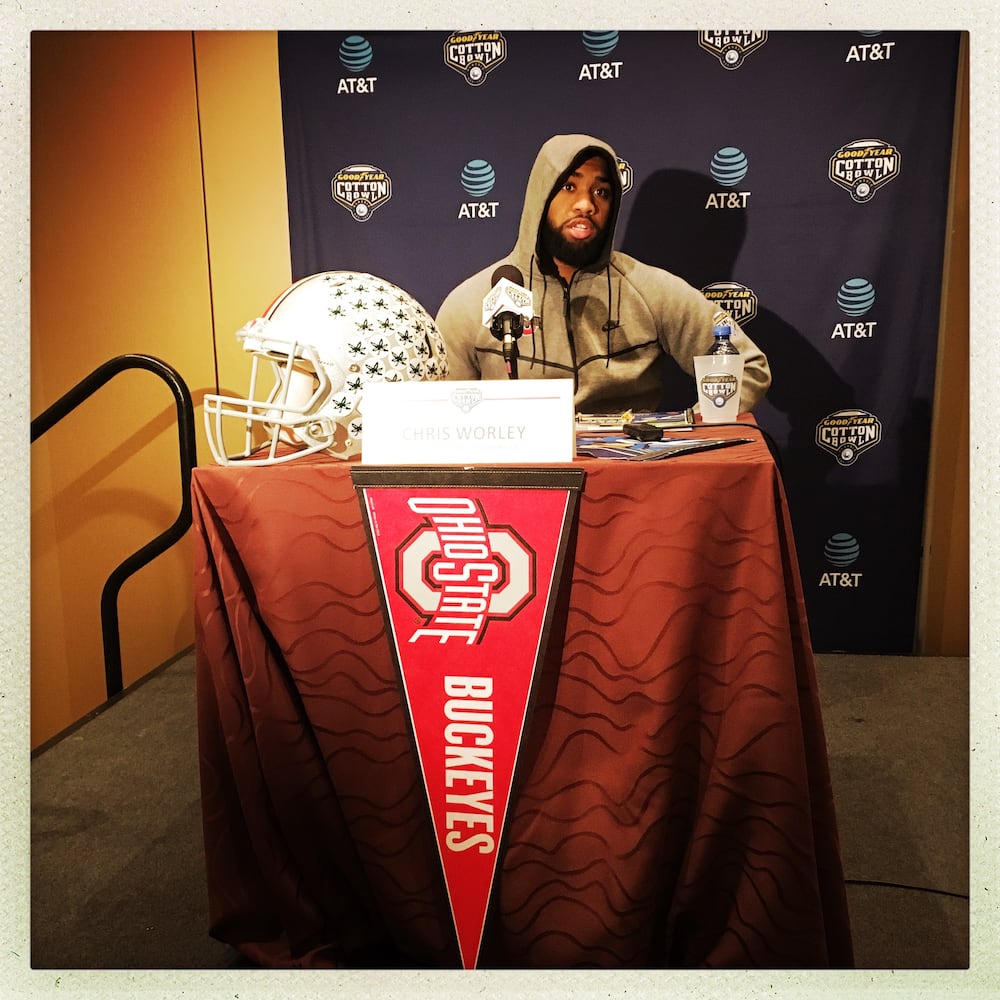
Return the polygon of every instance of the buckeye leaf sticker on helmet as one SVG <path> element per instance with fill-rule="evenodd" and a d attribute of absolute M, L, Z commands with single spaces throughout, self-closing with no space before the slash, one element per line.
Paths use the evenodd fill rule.
<path fill-rule="evenodd" d="M 411 295 L 387 280 L 362 272 L 327 270 L 298 280 L 283 292 L 260 317 L 247 324 L 236 335 L 251 358 L 250 387 L 246 398 L 218 394 L 205 396 L 204 415 L 209 446 L 217 463 L 263 465 L 285 462 L 322 451 L 344 460 L 360 455 L 363 429 L 363 392 L 370 382 L 443 380 L 448 375 L 444 343 L 432 317 Z M 235 424 L 242 434 L 242 450 L 236 455 L 226 454 L 225 429 Z"/>

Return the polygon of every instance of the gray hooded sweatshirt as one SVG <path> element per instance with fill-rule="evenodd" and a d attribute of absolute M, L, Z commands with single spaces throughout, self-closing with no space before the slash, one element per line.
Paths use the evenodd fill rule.
<path fill-rule="evenodd" d="M 574 378 L 574 404 L 578 412 L 599 413 L 654 409 L 661 405 L 661 366 L 673 360 L 692 377 L 692 406 L 695 396 L 693 356 L 706 354 L 713 343 L 714 318 L 719 308 L 681 278 L 612 249 L 622 194 L 616 154 L 608 144 L 588 135 L 564 135 L 551 137 L 540 149 L 529 176 L 516 244 L 508 256 L 466 279 L 445 298 L 435 319 L 446 344 L 450 379 L 507 379 L 501 343 L 482 322 L 483 300 L 491 288 L 492 275 L 502 263 L 517 266 L 532 294 L 536 320 L 533 334 L 519 339 L 518 378 Z M 603 246 L 596 262 L 575 272 L 568 286 L 542 247 L 540 232 L 551 195 L 577 165 L 597 154 L 610 159 L 614 193 Z M 740 412 L 750 411 L 764 396 L 771 382 L 766 356 L 733 321 L 732 343 L 745 359 Z"/>

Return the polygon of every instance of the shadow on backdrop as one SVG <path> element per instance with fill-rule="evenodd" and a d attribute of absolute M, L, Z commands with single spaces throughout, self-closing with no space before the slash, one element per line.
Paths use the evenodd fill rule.
<path fill-rule="evenodd" d="M 648 264 L 670 271 L 699 289 L 719 281 L 739 281 L 736 266 L 748 229 L 746 209 L 705 209 L 710 195 L 718 192 L 718 184 L 708 176 L 694 171 L 666 169 L 653 173 L 637 190 L 621 245 L 622 251 Z M 784 414 L 788 422 L 787 440 L 774 428 L 766 428 L 777 437 L 783 453 L 785 471 L 792 479 L 818 486 L 830 471 L 829 459 L 813 443 L 817 421 L 835 410 L 854 406 L 854 390 L 796 328 L 769 309 L 758 307 L 757 315 L 745 325 L 747 334 L 767 354 L 773 381 L 767 397 L 767 405 Z M 690 378 L 675 365 L 667 368 L 664 405 L 680 405 L 691 396 Z"/>
<path fill-rule="evenodd" d="M 930 431 L 930 411 L 924 401 L 912 400 L 903 419 L 895 462 L 864 483 L 847 474 L 815 442 L 817 423 L 832 412 L 857 406 L 855 391 L 800 331 L 772 310 L 758 306 L 757 315 L 745 324 L 748 335 L 767 354 L 773 382 L 756 415 L 760 425 L 775 438 L 783 456 L 783 477 L 793 521 L 814 647 L 817 651 L 860 650 L 870 653 L 912 653 L 920 558 L 919 543 L 924 505 L 911 502 L 926 489 L 926 444 Z M 666 168 L 651 175 L 637 190 L 621 243 L 622 252 L 678 275 L 700 290 L 718 281 L 739 281 L 738 260 L 749 229 L 747 210 L 706 208 L 710 194 L 718 192 L 718 186 L 707 174 Z M 821 601 L 817 589 L 830 567 L 823 552 L 828 535 L 840 531 L 853 534 L 869 557 L 851 569 L 862 569 L 872 590 L 890 595 L 877 619 L 866 613 L 867 588 L 853 587 L 838 591 L 825 590 Z M 691 395 L 691 379 L 676 365 L 666 365 L 664 407 L 682 406 Z M 788 429 L 770 425 L 777 412 L 785 417 Z M 894 511 L 888 524 L 884 512 Z"/>

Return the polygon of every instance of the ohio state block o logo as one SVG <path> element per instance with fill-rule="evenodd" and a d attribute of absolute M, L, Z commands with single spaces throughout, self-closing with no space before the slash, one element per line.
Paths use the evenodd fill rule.
<path fill-rule="evenodd" d="M 429 619 L 437 614 L 446 600 L 481 601 L 483 614 L 490 619 L 511 619 L 536 596 L 535 554 L 512 528 L 489 527 L 478 539 L 469 541 L 464 547 L 459 543 L 443 544 L 435 527 L 426 526 L 418 529 L 397 550 L 398 592 L 417 613 Z"/>

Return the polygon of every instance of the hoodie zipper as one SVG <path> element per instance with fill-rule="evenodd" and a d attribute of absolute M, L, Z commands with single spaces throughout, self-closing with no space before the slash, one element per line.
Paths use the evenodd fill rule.
<path fill-rule="evenodd" d="M 579 388 L 579 374 L 577 364 L 576 346 L 570 319 L 571 315 L 570 304 L 570 291 L 571 285 L 576 276 L 576 271 L 567 284 L 560 275 L 559 280 L 563 288 L 563 300 L 564 322 L 573 371 L 574 395 Z"/>

